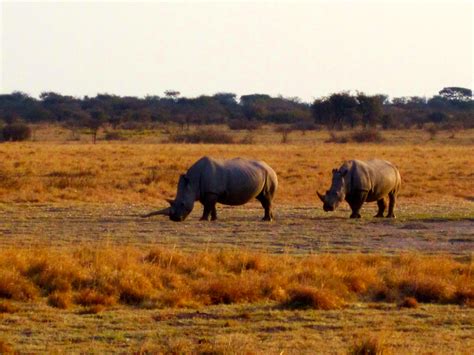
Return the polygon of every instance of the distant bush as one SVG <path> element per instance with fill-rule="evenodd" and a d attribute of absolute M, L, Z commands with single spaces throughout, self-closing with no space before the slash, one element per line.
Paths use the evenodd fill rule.
<path fill-rule="evenodd" d="M 359 131 L 352 133 L 350 137 L 352 141 L 359 143 L 370 142 L 380 142 L 384 140 L 384 139 L 380 132 L 375 129 L 364 129 Z"/>
<path fill-rule="evenodd" d="M 109 141 L 122 141 L 127 139 L 119 132 L 117 131 L 109 131 L 111 132 L 106 132 L 104 136 L 104 140 Z"/>
<path fill-rule="evenodd" d="M 297 122 L 291 125 L 291 128 L 295 130 L 306 131 L 317 130 L 318 128 L 318 127 L 314 122 L 310 121 L 299 121 L 301 122 Z"/>
<path fill-rule="evenodd" d="M 7 125 L 3 127 L 2 131 L 3 139 L 6 141 L 24 141 L 30 138 L 32 133 L 31 128 L 27 125 L 23 123 L 16 122 L 16 123 L 7 124 Z"/>
<path fill-rule="evenodd" d="M 337 135 L 332 131 L 329 132 L 330 137 L 326 140 L 325 139 L 325 143 L 348 143 L 349 139 L 346 136 L 342 135 Z"/>
<path fill-rule="evenodd" d="M 253 134 L 251 133 L 250 133 L 246 135 L 238 142 L 241 144 L 254 144 L 255 142 L 255 138 Z"/>
<path fill-rule="evenodd" d="M 281 139 L 281 143 L 288 143 L 289 141 L 289 136 L 293 129 L 291 126 L 283 125 L 285 126 L 279 126 L 275 128 L 275 132 L 277 132 L 281 134 L 282 135 Z"/>
<path fill-rule="evenodd" d="M 221 144 L 231 144 L 235 142 L 233 136 L 226 132 L 218 129 L 212 128 L 201 128 L 193 132 L 188 132 L 177 134 L 171 135 L 169 138 L 171 142 L 180 143 L 198 143 Z"/>
<path fill-rule="evenodd" d="M 255 130 L 260 128 L 261 127 L 261 123 L 257 121 L 253 120 L 239 119 L 233 119 L 228 121 L 228 127 L 232 130 Z"/>

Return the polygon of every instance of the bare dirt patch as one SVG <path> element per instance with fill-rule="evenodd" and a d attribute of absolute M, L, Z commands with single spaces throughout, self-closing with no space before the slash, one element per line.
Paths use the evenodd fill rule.
<path fill-rule="evenodd" d="M 474 203 L 462 201 L 455 209 L 438 204 L 425 205 L 421 214 L 419 206 L 409 204 L 400 207 L 397 220 L 371 218 L 376 209 L 371 204 L 364 208 L 362 220 L 348 219 L 349 211 L 346 205 L 334 214 L 324 213 L 319 206 L 294 207 L 285 205 L 276 207 L 276 219 L 272 224 L 260 221 L 264 211 L 256 204 L 232 208 L 222 206 L 218 207 L 219 220 L 215 222 L 200 222 L 201 207 L 197 206 L 185 222 L 175 223 L 163 217 L 141 219 L 138 214 L 153 210 L 152 206 L 126 204 L 85 204 L 77 203 L 0 205 L 0 246 L 41 246 L 58 247 L 97 244 L 147 247 L 154 246 L 178 247 L 184 250 L 198 250 L 220 248 L 243 248 L 274 253 L 289 253 L 293 254 L 362 252 L 397 253 L 401 251 L 417 251 L 430 254 L 438 253 L 468 255 L 474 251 Z"/>

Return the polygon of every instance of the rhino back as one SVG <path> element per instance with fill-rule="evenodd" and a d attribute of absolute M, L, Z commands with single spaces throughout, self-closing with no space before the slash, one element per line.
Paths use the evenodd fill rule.
<path fill-rule="evenodd" d="M 224 162 L 223 166 L 225 173 L 225 190 L 221 195 L 218 202 L 231 205 L 238 205 L 243 204 L 256 197 L 261 193 L 265 185 L 266 177 L 267 173 L 265 167 L 257 161 L 240 159 L 239 158 L 230 160 Z"/>

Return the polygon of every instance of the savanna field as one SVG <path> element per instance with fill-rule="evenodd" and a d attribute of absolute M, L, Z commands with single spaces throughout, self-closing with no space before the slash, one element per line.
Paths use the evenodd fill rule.
<path fill-rule="evenodd" d="M 314 353 L 372 353 L 469 354 L 474 353 L 474 286 L 473 263 L 474 239 L 474 131 L 440 132 L 434 135 L 422 130 L 383 131 L 384 141 L 377 143 L 326 143 L 330 135 L 324 131 L 290 132 L 286 138 L 269 126 L 252 132 L 232 130 L 235 144 L 169 144 L 170 128 L 139 132 L 121 132 L 121 141 L 99 140 L 94 146 L 87 135 L 72 136 L 59 127 L 37 126 L 31 142 L 0 143 L 0 352 L 39 353 L 49 352 L 124 353 L 287 354 Z M 138 216 L 166 206 L 165 198 L 174 198 L 178 176 L 204 154 L 219 158 L 247 157 L 266 161 L 278 173 L 279 187 L 274 203 L 275 222 L 262 223 L 263 210 L 257 201 L 236 208 L 219 205 L 217 222 L 199 222 L 203 207 L 198 203 L 186 221 L 177 224 L 160 215 L 146 220 Z M 361 220 L 349 220 L 350 210 L 346 202 L 334 213 L 325 213 L 315 191 L 326 192 L 331 182 L 331 171 L 347 159 L 368 159 L 376 157 L 389 160 L 399 168 L 403 185 L 395 209 L 396 219 L 374 219 L 376 203 L 364 204 Z"/>

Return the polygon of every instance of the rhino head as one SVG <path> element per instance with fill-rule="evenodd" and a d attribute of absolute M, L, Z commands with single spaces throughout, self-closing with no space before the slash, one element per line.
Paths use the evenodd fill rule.
<path fill-rule="evenodd" d="M 179 179 L 178 186 L 177 194 L 175 200 L 167 200 L 170 204 L 169 211 L 169 216 L 171 220 L 177 222 L 184 221 L 193 209 L 195 200 L 195 194 L 191 180 L 185 175 L 181 175 Z"/>
<path fill-rule="evenodd" d="M 165 215 L 169 216 L 170 220 L 178 222 L 184 221 L 193 209 L 196 195 L 194 191 L 192 182 L 187 176 L 181 175 L 179 179 L 177 193 L 175 200 L 167 199 L 170 206 L 161 210 L 140 216 L 144 218 L 153 216 L 158 215 Z"/>
<path fill-rule="evenodd" d="M 346 192 L 346 187 L 345 178 L 348 172 L 348 169 L 344 167 L 332 170 L 332 183 L 330 188 L 323 196 L 318 190 L 317 194 L 323 203 L 323 208 L 326 212 L 330 211 L 334 211 L 338 206 L 345 198 Z"/>

